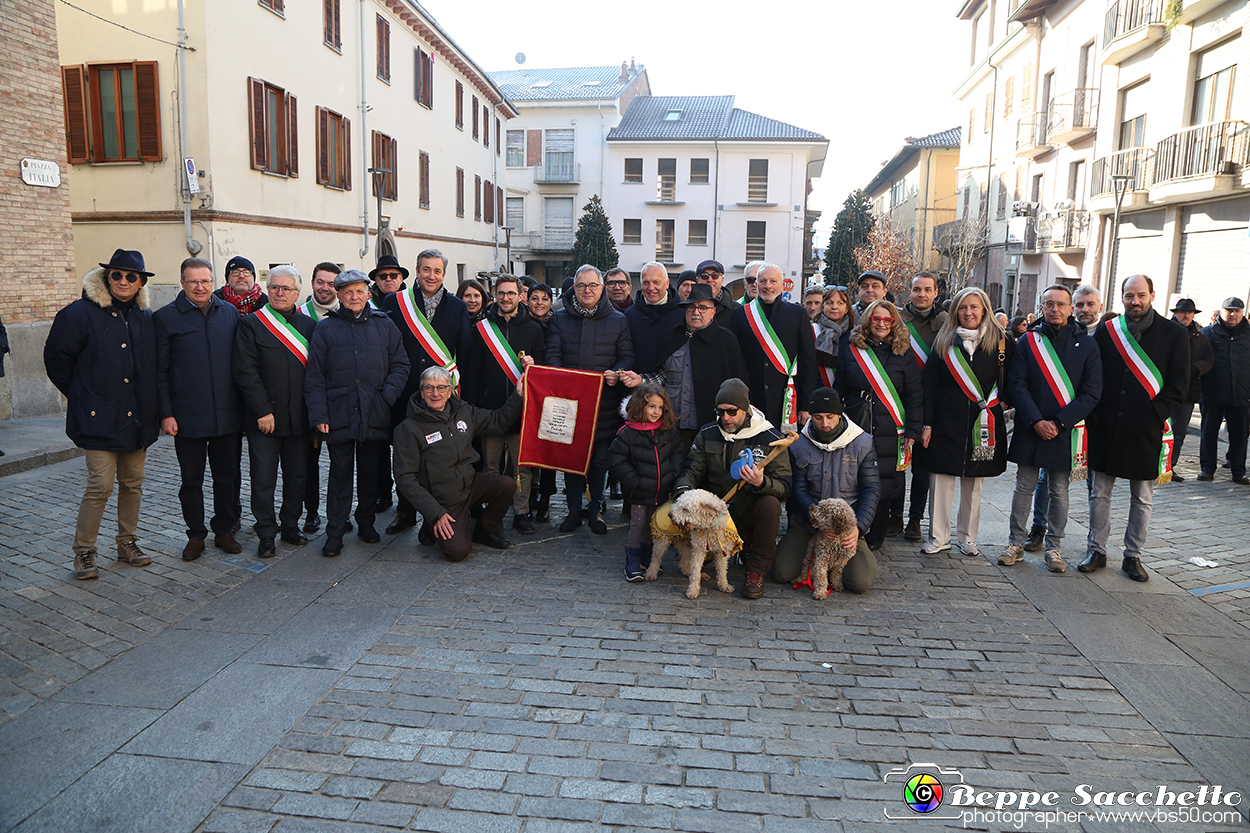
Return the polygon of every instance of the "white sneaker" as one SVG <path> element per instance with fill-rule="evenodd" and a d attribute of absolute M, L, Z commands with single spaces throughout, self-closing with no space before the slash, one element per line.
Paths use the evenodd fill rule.
<path fill-rule="evenodd" d="M 1020 561 L 1024 560 L 1023 547 L 1019 545 L 1009 544 L 997 560 L 998 565 L 1005 566 L 1012 566 Z"/>
<path fill-rule="evenodd" d="M 951 545 L 949 541 L 944 544 L 939 544 L 935 541 L 931 540 L 921 547 L 921 552 L 925 554 L 936 554 L 940 552 L 951 550 Z"/>
<path fill-rule="evenodd" d="M 963 555 L 970 557 L 980 556 L 980 551 L 975 542 L 967 542 L 958 546 Z"/>
<path fill-rule="evenodd" d="M 1066 569 L 1066 565 L 1059 550 L 1046 550 L 1044 557 L 1044 563 L 1048 570 L 1055 573 L 1063 573 Z"/>

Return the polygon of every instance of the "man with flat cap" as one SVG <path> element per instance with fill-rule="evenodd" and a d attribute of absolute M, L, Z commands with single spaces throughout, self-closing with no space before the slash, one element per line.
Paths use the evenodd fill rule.
<path fill-rule="evenodd" d="M 1228 455 L 1233 483 L 1250 486 L 1246 468 L 1248 434 L 1250 429 L 1250 324 L 1245 320 L 1243 299 L 1228 296 L 1222 303 L 1217 320 L 1201 331 L 1211 344 L 1214 364 L 1202 382 L 1202 433 L 1200 451 L 1201 473 L 1198 480 L 1211 481 L 1217 466 L 1219 430 L 1221 423 L 1226 423 L 1229 447 Z"/>
<path fill-rule="evenodd" d="M 1172 319 L 1186 328 L 1189 334 L 1191 369 L 1189 387 L 1172 416 L 1174 439 L 1171 461 L 1173 467 L 1172 482 L 1184 482 L 1185 478 L 1175 471 L 1196 403 L 1200 400 L 1202 388 L 1202 378 L 1212 369 L 1214 362 L 1211 344 L 1195 321 L 1195 316 L 1200 312 L 1191 298 L 1180 298 L 1172 310 Z"/>
<path fill-rule="evenodd" d="M 79 507 L 73 545 L 75 577 L 82 580 L 98 578 L 96 543 L 100 525 L 115 478 L 118 485 L 116 546 L 118 560 L 140 568 L 152 562 L 136 543 L 147 447 L 158 438 L 155 332 L 145 286 L 150 276 L 140 252 L 117 249 L 108 263 L 101 263 L 84 276 L 82 297 L 59 311 L 52 323 L 44 349 L 44 364 L 49 379 L 67 399 L 66 434 L 77 447 L 84 449 L 88 481 Z"/>
<path fill-rule="evenodd" d="M 391 408 L 402 394 L 411 366 L 397 327 L 384 312 L 370 309 L 368 277 L 359 270 L 347 270 L 334 278 L 341 306 L 317 324 L 310 344 L 305 386 L 310 425 L 327 436 L 330 460 L 327 494 L 327 536 L 322 555 L 332 557 L 341 553 L 352 496 L 352 474 L 355 467 L 358 493 L 356 515 L 357 534 L 365 543 L 376 543 L 381 539 L 374 527 L 376 513 L 378 473 L 391 427 Z"/>

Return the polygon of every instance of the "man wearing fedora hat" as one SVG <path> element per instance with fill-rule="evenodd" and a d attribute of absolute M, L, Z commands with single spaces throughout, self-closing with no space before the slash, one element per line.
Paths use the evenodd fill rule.
<path fill-rule="evenodd" d="M 143 482 L 146 450 L 158 437 L 158 411 L 155 331 L 146 291 L 147 279 L 155 273 L 146 270 L 141 252 L 117 249 L 108 263 L 102 263 L 83 277 L 83 296 L 57 313 L 45 344 L 44 359 L 48 377 L 67 400 L 66 435 L 85 452 L 87 484 L 79 509 L 73 545 L 75 575 L 79 579 L 98 578 L 96 539 L 115 478 L 118 484 L 116 548 L 118 560 L 134 566 L 147 566 L 152 560 L 137 546 L 136 537 Z"/>
<path fill-rule="evenodd" d="M 370 289 L 371 299 L 375 307 L 380 309 L 383 299 L 389 295 L 407 288 L 406 281 L 409 275 L 409 270 L 401 266 L 394 255 L 381 255 L 378 260 L 376 267 L 368 273 L 373 283 Z"/>
<path fill-rule="evenodd" d="M 1180 298 L 1172 310 L 1173 320 L 1185 327 L 1189 333 L 1191 368 L 1189 387 L 1177 407 L 1171 419 L 1174 435 L 1174 443 L 1171 456 L 1172 482 L 1184 482 L 1185 478 L 1175 470 L 1192 416 L 1195 405 L 1199 400 L 1201 392 L 1201 377 L 1207 374 L 1215 364 L 1211 344 L 1195 322 L 1195 316 L 1200 312 L 1191 298 Z"/>
<path fill-rule="evenodd" d="M 1250 324 L 1245 320 L 1243 299 L 1228 296 L 1221 304 L 1217 320 L 1201 331 L 1211 344 L 1213 355 L 1213 367 L 1203 381 L 1201 422 L 1202 428 L 1200 452 L 1201 473 L 1197 479 L 1207 481 L 1213 480 L 1217 460 L 1218 435 L 1221 423 L 1226 424 L 1229 448 L 1228 454 L 1233 482 L 1243 485 L 1250 485 L 1246 470 L 1247 440 L 1250 433 Z"/>

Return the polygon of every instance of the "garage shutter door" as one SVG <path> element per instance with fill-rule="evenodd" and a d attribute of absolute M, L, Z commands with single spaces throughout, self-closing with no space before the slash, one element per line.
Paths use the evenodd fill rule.
<path fill-rule="evenodd" d="M 545 198 L 545 226 L 546 234 L 545 247 L 549 250 L 571 250 L 574 242 L 573 207 L 573 198 Z"/>
<path fill-rule="evenodd" d="M 1116 273 L 1113 285 L 1107 292 L 1118 299 L 1121 293 L 1120 289 L 1125 279 L 1133 274 L 1145 274 L 1151 277 L 1157 287 L 1166 286 L 1166 276 L 1158 273 L 1162 255 L 1162 235 L 1120 239 L 1116 265 Z M 1106 309 L 1112 309 L 1112 303 L 1107 298 Z M 1120 306 L 1117 299 L 1116 310 Z"/>
<path fill-rule="evenodd" d="M 1247 276 L 1247 228 L 1214 231 L 1182 233 L 1177 284 L 1177 290 L 1181 296 L 1192 298 L 1199 309 L 1206 311 L 1217 309 L 1222 300 L 1229 296 L 1236 296 L 1245 300 L 1250 280 Z"/>

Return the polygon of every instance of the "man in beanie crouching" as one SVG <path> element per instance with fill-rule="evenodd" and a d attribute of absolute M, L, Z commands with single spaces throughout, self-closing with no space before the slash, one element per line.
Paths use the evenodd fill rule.
<path fill-rule="evenodd" d="M 741 379 L 731 378 L 724 382 L 717 393 L 716 421 L 702 427 L 696 436 L 684 470 L 674 490 L 674 496 L 692 488 L 701 488 L 723 497 L 740 481 L 742 486 L 729 503 L 730 513 L 746 545 L 741 555 L 747 572 L 743 595 L 750 600 L 763 596 L 763 577 L 771 568 L 777 552 L 776 544 L 782 503 L 789 496 L 791 489 L 791 466 L 788 454 L 780 454 L 765 466 L 760 466 L 771 449 L 769 444 L 784 437 L 764 416 L 761 411 L 751 406 L 749 390 Z"/>
<path fill-rule="evenodd" d="M 825 499 L 840 498 L 848 502 L 855 513 L 857 529 L 842 539 L 843 546 L 855 552 L 842 573 L 843 588 L 858 595 L 867 592 L 877 575 L 878 565 L 864 538 L 874 519 L 880 496 L 878 465 L 872 436 L 843 415 L 843 404 L 837 393 L 828 387 L 813 392 L 808 409 L 810 418 L 801 429 L 799 438 L 789 449 L 793 478 L 792 494 L 787 506 L 789 529 L 781 541 L 773 571 L 773 578 L 780 583 L 789 583 L 802 576 L 807 554 L 815 544 L 815 535 L 833 536 L 828 532 L 817 532 L 811 523 L 809 513 L 812 506 Z"/>

